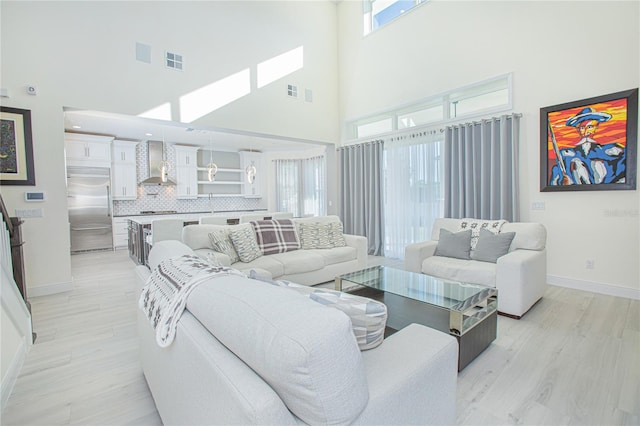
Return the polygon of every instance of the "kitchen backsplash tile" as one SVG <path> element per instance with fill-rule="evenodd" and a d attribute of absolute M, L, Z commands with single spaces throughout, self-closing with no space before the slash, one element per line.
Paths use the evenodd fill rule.
<path fill-rule="evenodd" d="M 175 198 L 175 187 L 167 187 L 162 189 L 157 196 L 152 196 L 144 194 L 136 200 L 115 200 L 113 214 L 116 216 L 131 215 L 138 214 L 142 211 L 169 211 L 174 210 L 180 213 L 211 211 L 217 212 L 228 211 L 255 210 L 261 208 L 259 199 L 251 199 L 239 197 L 217 197 L 212 200 L 207 199 L 179 200 Z"/>

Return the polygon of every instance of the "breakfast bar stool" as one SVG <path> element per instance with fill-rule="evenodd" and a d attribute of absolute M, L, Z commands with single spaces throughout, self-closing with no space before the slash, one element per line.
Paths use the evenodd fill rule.
<path fill-rule="evenodd" d="M 166 240 L 175 240 L 182 241 L 182 230 L 185 222 L 181 219 L 156 219 L 151 222 L 151 232 L 149 244 L 152 245 L 159 241 Z"/>
<path fill-rule="evenodd" d="M 219 216 L 204 216 L 199 218 L 199 223 L 202 224 L 225 225 L 227 225 L 227 217 Z"/>

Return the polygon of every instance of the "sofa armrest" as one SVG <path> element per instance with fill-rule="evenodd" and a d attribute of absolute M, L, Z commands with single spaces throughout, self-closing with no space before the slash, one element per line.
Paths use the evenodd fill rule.
<path fill-rule="evenodd" d="M 546 250 L 537 251 L 533 250 L 517 249 L 497 259 L 496 268 L 496 286 L 498 293 L 499 310 L 503 313 L 518 317 L 524 315 L 543 295 L 546 288 Z"/>
<path fill-rule="evenodd" d="M 365 409 L 355 421 L 354 424 L 416 424 L 451 425 L 456 423 L 456 398 L 458 347 L 456 339 L 448 334 L 417 324 L 411 324 L 386 339 L 381 346 L 362 353 L 369 387 L 369 401 Z"/>
<path fill-rule="evenodd" d="M 348 246 L 356 248 L 357 254 L 358 266 L 362 269 L 366 268 L 367 264 L 368 253 L 367 246 L 367 238 L 363 236 L 347 234 L 343 234 L 347 245 Z"/>
<path fill-rule="evenodd" d="M 422 271 L 422 264 L 425 259 L 434 255 L 438 241 L 431 240 L 412 244 L 405 247 L 405 269 L 412 272 L 421 273 Z"/>

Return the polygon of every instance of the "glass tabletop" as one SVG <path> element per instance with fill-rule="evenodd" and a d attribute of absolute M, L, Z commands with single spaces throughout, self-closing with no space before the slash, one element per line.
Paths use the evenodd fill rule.
<path fill-rule="evenodd" d="M 377 266 L 339 276 L 341 280 L 405 297 L 427 303 L 450 310 L 463 311 L 474 305 L 480 300 L 485 299 L 491 295 L 495 294 L 495 289 L 472 284 L 449 281 L 426 275 L 383 266 Z"/>

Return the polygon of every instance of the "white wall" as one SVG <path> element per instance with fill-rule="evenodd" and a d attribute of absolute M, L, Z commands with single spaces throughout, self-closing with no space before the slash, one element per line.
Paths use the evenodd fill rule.
<path fill-rule="evenodd" d="M 341 119 L 348 120 L 390 108 L 510 72 L 514 75 L 514 111 L 523 113 L 520 165 L 521 175 L 520 192 L 523 220 L 543 223 L 548 229 L 548 282 L 632 297 L 640 298 L 639 249 L 639 191 L 539 193 L 539 108 L 634 88 L 640 85 L 640 37 L 640 2 L 580 2 L 444 1 L 432 0 L 366 37 L 362 37 L 362 5 L 356 1 L 345 1 L 338 4 L 340 105 Z M 531 202 L 544 202 L 545 211 L 530 211 Z M 585 269 L 587 258 L 596 261 L 594 270 Z"/>
<path fill-rule="evenodd" d="M 334 2 L 100 2 L 1 2 L 0 24 L 2 88 L 11 90 L 11 98 L 2 100 L 3 105 L 32 110 L 36 187 L 1 187 L 8 209 L 34 207 L 23 202 L 24 190 L 41 190 L 47 192 L 47 201 L 38 206 L 44 209 L 45 218 L 27 220 L 24 226 L 26 277 L 29 288 L 41 295 L 47 289 L 69 289 L 71 279 L 63 145 L 63 106 L 137 115 L 169 101 L 174 121 L 180 117 L 179 100 L 181 96 L 247 69 L 251 77 L 249 94 L 197 120 L 195 124 L 245 130 L 332 143 L 338 140 L 336 6 Z M 300 46 L 304 49 L 304 68 L 265 87 L 256 88 L 257 64 Z M 166 49 L 184 55 L 185 72 L 164 69 L 161 58 Z M 297 84 L 302 94 L 307 87 L 313 90 L 313 103 L 285 97 L 287 83 Z M 135 60 L 136 41 L 152 46 L 152 64 L 146 64 Z M 25 85 L 35 85 L 39 91 L 37 96 L 26 95 Z"/>

